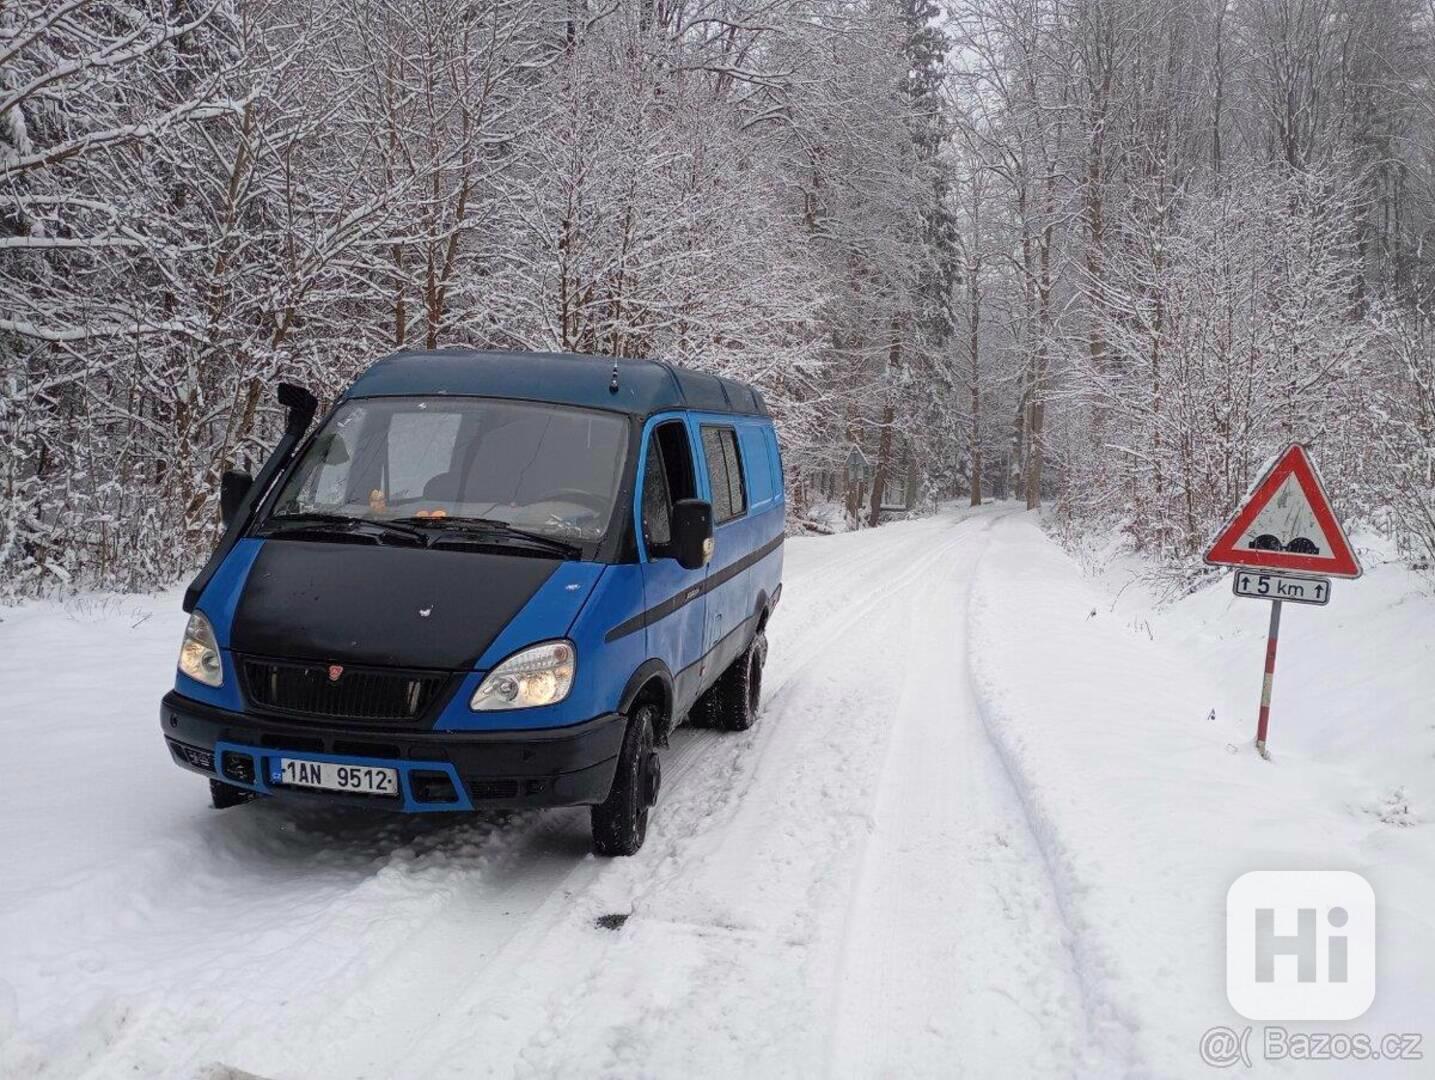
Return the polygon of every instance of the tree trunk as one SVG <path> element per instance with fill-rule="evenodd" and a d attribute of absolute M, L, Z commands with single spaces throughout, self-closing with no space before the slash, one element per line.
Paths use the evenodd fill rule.
<path fill-rule="evenodd" d="M 880 510 L 890 469 L 890 458 L 892 450 L 892 427 L 895 421 L 894 408 L 890 400 L 884 406 L 882 416 L 882 425 L 879 439 L 878 462 L 874 475 L 869 506 L 869 525 L 874 527 L 880 524 Z"/>
<path fill-rule="evenodd" d="M 892 449 L 892 431 L 895 420 L 895 412 L 892 400 L 893 391 L 892 387 L 893 377 L 901 362 L 901 342 L 898 320 L 893 318 L 892 340 L 889 352 L 888 380 L 885 389 L 886 400 L 883 407 L 881 428 L 879 438 L 878 460 L 873 481 L 869 514 L 869 524 L 874 527 L 880 525 L 880 512 L 887 479 L 890 474 Z"/>
<path fill-rule="evenodd" d="M 1038 313 L 1037 332 L 1039 336 L 1033 356 L 1033 375 L 1026 428 L 1029 448 L 1026 460 L 1026 504 L 1028 511 L 1041 507 L 1041 489 L 1044 465 L 1044 439 L 1045 393 L 1050 335 L 1052 278 L 1051 261 L 1054 227 L 1055 162 L 1049 158 L 1043 193 L 1043 223 L 1038 253 L 1040 272 L 1037 288 Z"/>
<path fill-rule="evenodd" d="M 983 500 L 983 465 L 979 361 L 980 299 L 979 279 L 981 259 L 973 259 L 968 271 L 969 317 L 969 351 L 971 367 L 970 391 L 972 420 L 970 450 L 971 474 L 970 493 L 970 506 L 980 506 Z"/>

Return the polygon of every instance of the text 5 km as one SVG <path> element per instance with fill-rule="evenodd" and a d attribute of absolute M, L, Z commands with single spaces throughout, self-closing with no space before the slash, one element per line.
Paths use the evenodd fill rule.
<path fill-rule="evenodd" d="M 1331 582 L 1324 578 L 1258 573 L 1239 570 L 1233 577 L 1233 591 L 1235 595 L 1263 599 L 1271 599 L 1318 605 L 1326 605 L 1330 600 Z"/>

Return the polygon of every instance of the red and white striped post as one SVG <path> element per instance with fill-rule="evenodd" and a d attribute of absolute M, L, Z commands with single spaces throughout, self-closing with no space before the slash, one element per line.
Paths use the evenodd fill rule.
<path fill-rule="evenodd" d="M 1270 758 L 1266 746 L 1274 674 L 1281 616 L 1282 601 L 1278 599 L 1272 602 L 1265 662 L 1263 687 L 1259 712 L 1258 727 L 1255 745 L 1258 752 L 1263 758 Z"/>

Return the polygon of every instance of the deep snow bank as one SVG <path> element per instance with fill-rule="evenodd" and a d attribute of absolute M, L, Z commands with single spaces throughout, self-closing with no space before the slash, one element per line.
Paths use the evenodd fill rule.
<path fill-rule="evenodd" d="M 972 662 L 984 718 L 1021 794 L 1059 890 L 1096 1035 L 1113 1047 L 1130 1041 L 1131 1073 L 1164 1077 L 1212 1075 L 1197 1053 L 1201 1033 L 1214 1025 L 1246 1025 L 1224 999 L 1224 901 L 1229 884 L 1247 869 L 1355 869 L 1371 881 L 1377 896 L 1379 948 L 1376 1004 L 1362 1019 L 1326 1030 L 1423 1032 L 1435 1057 L 1435 829 L 1430 822 L 1435 781 L 1435 604 L 1404 570 L 1379 566 L 1358 582 L 1338 583 L 1329 609 L 1286 608 L 1277 672 L 1268 763 L 1251 748 L 1269 606 L 1231 596 L 1227 580 L 1161 609 L 1139 590 L 1090 579 L 1041 531 L 1031 514 L 1004 521 L 974 584 Z M 1258 1062 L 1255 1074 L 1429 1076 L 1430 1063 Z"/>

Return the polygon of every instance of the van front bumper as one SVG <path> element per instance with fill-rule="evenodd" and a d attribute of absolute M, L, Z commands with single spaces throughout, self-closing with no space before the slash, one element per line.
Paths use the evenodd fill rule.
<path fill-rule="evenodd" d="M 625 719 L 618 713 L 605 714 L 579 724 L 556 729 L 453 733 L 292 722 L 216 708 L 171 691 L 161 702 L 161 726 L 174 762 L 182 767 L 258 793 L 409 812 L 582 805 L 602 803 L 611 788 L 624 733 Z M 401 797 L 340 794 L 273 784 L 273 761 L 281 756 L 364 764 L 397 769 L 400 775 Z"/>

